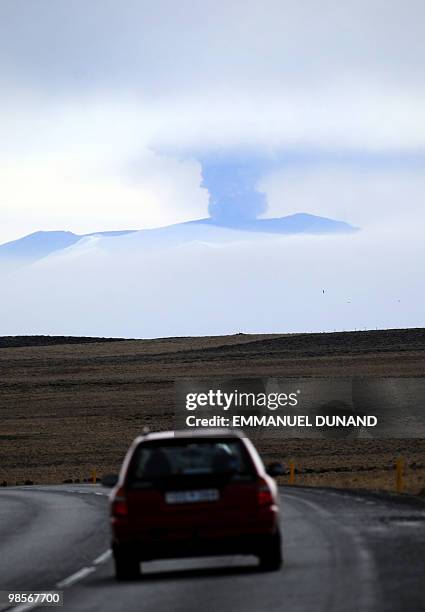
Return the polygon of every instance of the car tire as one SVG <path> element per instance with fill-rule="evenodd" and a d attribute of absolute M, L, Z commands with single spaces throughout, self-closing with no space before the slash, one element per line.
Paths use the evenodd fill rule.
<path fill-rule="evenodd" d="M 140 566 L 140 562 L 138 558 L 127 553 L 127 554 L 120 551 L 114 551 L 115 574 L 117 581 L 137 580 L 141 575 Z"/>
<path fill-rule="evenodd" d="M 281 567 L 283 563 L 283 560 L 281 544 L 281 537 L 279 532 L 278 532 L 266 540 L 265 540 L 261 550 L 258 555 L 259 561 L 259 567 L 261 571 L 278 571 Z"/>

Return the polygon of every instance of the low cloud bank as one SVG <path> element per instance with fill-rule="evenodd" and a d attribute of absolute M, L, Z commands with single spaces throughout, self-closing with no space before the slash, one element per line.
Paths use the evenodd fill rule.
<path fill-rule="evenodd" d="M 389 230 L 384 232 L 364 232 L 342 236 L 312 236 L 268 237 L 263 240 L 222 242 L 194 241 L 187 244 L 146 249 L 134 247 L 134 237 L 131 249 L 110 250 L 102 240 L 85 243 L 81 249 L 71 248 L 68 254 L 53 256 L 14 273 L 0 272 L 3 290 L 0 308 L 0 334 L 53 334 L 146 337 L 264 332 L 326 331 L 351 329 L 425 326 L 423 304 L 425 296 L 422 273 L 425 250 L 420 232 L 403 233 Z"/>

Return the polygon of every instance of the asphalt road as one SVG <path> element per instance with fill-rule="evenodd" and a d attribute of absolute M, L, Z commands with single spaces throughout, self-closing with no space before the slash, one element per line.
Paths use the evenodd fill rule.
<path fill-rule="evenodd" d="M 144 577 L 139 581 L 121 584 L 115 581 L 110 557 L 106 491 L 94 485 L 64 485 L 55 487 L 30 487 L 0 490 L 0 590 L 62 589 L 64 594 L 64 610 L 75 612 L 142 611 L 203 612 L 257 612 L 280 610 L 287 612 L 349 612 L 353 611 L 418 612 L 425 611 L 425 503 L 414 498 L 321 489 L 282 488 L 282 527 L 285 564 L 280 572 L 262 573 L 257 571 L 255 558 L 241 557 L 155 562 L 143 565 Z M 31 606 L 21 605 L 15 611 L 30 610 Z"/>

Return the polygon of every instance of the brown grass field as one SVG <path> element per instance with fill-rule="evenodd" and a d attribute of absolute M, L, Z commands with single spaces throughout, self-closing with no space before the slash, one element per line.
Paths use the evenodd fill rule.
<path fill-rule="evenodd" d="M 30 480 L 36 483 L 61 483 L 64 479 L 81 480 L 89 477 L 95 467 L 98 475 L 117 470 L 129 444 L 146 426 L 152 430 L 173 429 L 174 412 L 174 380 L 191 378 L 310 377 L 314 376 L 337 377 L 357 376 L 372 377 L 425 377 L 425 329 L 400 330 L 280 335 L 237 335 L 221 337 L 177 338 L 149 340 L 126 340 L 31 337 L 0 338 L 0 480 L 12 484 Z M 259 441 L 259 449 L 265 459 L 295 460 L 296 482 L 300 484 L 362 488 L 394 489 L 395 479 L 393 467 L 396 457 L 402 455 L 406 462 L 406 492 L 417 493 L 425 488 L 425 440 L 312 440 L 290 439 L 268 443 Z"/>

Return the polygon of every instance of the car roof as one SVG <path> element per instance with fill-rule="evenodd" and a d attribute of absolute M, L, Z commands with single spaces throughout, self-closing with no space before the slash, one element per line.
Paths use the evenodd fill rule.
<path fill-rule="evenodd" d="M 158 432 L 147 433 L 137 437 L 134 443 L 139 443 L 147 441 L 156 441 L 174 439 L 207 438 L 212 438 L 217 437 L 221 438 L 225 437 L 234 438 L 242 438 L 243 435 L 241 431 L 225 428 L 205 428 L 197 429 L 193 429 L 164 431 Z"/>

